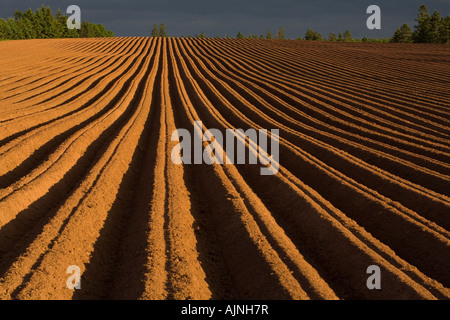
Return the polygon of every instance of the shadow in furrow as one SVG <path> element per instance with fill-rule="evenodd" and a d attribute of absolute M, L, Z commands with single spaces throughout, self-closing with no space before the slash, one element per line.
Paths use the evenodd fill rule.
<path fill-rule="evenodd" d="M 146 257 L 145 250 L 148 221 L 150 216 L 150 204 L 146 210 L 135 211 L 135 206 L 128 204 L 140 201 L 141 188 L 152 189 L 145 194 L 152 193 L 153 185 L 145 182 L 153 182 L 153 170 L 146 170 L 155 163 L 158 132 L 154 129 L 159 127 L 160 101 L 160 92 L 158 88 L 160 84 L 161 71 L 159 66 L 153 90 L 150 111 L 136 149 L 135 149 L 130 166 L 124 176 L 118 191 L 116 199 L 111 208 L 96 243 L 90 260 L 82 276 L 83 282 L 83 287 L 74 293 L 73 299 L 77 300 L 96 299 L 138 299 L 144 291 L 144 281 Z M 131 103 L 133 109 L 138 108 L 155 59 L 156 54 L 152 59 L 146 72 Z M 127 259 L 122 259 L 123 250 L 128 250 Z M 136 184 L 136 180 L 141 182 Z"/>
<path fill-rule="evenodd" d="M 214 225 L 211 220 L 214 209 L 208 204 L 209 200 L 205 195 L 202 183 L 198 178 L 205 174 L 205 170 L 200 170 L 199 165 L 184 165 L 184 182 L 190 194 L 191 206 L 191 213 L 194 219 L 193 227 L 197 240 L 197 247 L 198 257 L 206 276 L 206 281 L 212 294 L 211 299 L 241 299 L 240 295 L 235 288 L 221 249 L 218 244 L 220 243 Z M 191 127 L 185 113 L 181 111 L 182 103 L 179 94 L 172 88 L 176 83 L 173 72 L 169 72 L 170 94 L 172 101 L 176 128 L 187 128 Z M 168 58 L 168 70 L 173 71 L 172 60 Z"/>
<path fill-rule="evenodd" d="M 55 137 L 40 147 L 29 157 L 17 167 L 0 177 L 0 188 L 5 188 L 17 181 L 39 165 L 65 140 L 73 134 L 90 123 L 98 119 L 114 107 L 115 105 L 126 91 L 131 80 L 128 80 L 121 90 L 108 105 L 99 112 L 77 125 Z M 13 140 L 29 132 L 38 128 L 67 117 L 80 111 L 87 108 L 108 92 L 115 83 L 115 81 L 112 81 L 107 84 L 103 90 L 80 107 L 60 117 L 48 121 L 22 131 L 0 141 L 0 146 Z M 75 99 L 94 87 L 104 77 L 102 77 L 83 92 L 80 93 L 64 102 L 62 105 Z M 133 66 L 137 59 L 137 57 L 124 72 L 125 75 Z M 114 71 L 121 67 L 119 66 Z"/>
<path fill-rule="evenodd" d="M 116 134 L 132 115 L 136 106 L 132 103 L 112 125 L 99 136 L 86 150 L 83 157 L 79 158 L 73 167 L 65 174 L 61 180 L 51 187 L 45 195 L 36 201 L 26 209 L 22 211 L 12 220 L 0 229 L 0 277 L 4 275 L 17 258 L 25 252 L 27 248 L 33 241 L 43 230 L 44 226 L 49 222 L 62 204 L 73 191 L 80 186 L 84 178 L 116 136 Z M 132 75 L 117 95 L 106 107 L 106 109 L 112 108 L 127 90 L 140 68 L 138 68 L 135 74 Z"/>

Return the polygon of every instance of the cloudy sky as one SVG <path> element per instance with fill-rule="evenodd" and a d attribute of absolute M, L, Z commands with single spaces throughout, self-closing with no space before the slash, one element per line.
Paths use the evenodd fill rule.
<path fill-rule="evenodd" d="M 307 0 L 158 0 L 37 0 L 0 0 L 0 17 L 6 18 L 13 15 L 16 8 L 24 12 L 29 8 L 35 10 L 43 3 L 50 6 L 55 12 L 59 8 L 64 12 L 70 4 L 78 5 L 81 9 L 82 19 L 91 22 L 104 24 L 107 29 L 114 31 L 116 36 L 144 36 L 149 35 L 154 24 L 165 23 L 169 36 L 193 36 L 204 31 L 209 37 L 230 35 L 234 38 L 240 29 L 245 36 L 249 33 L 265 35 L 269 28 L 273 35 L 282 25 L 288 38 L 303 36 L 307 28 L 315 29 L 327 37 L 330 32 L 339 33 L 349 29 L 355 39 L 365 36 L 372 38 L 380 38 L 389 37 L 404 23 L 414 26 L 419 6 L 425 4 L 431 14 L 436 8 L 443 16 L 450 15 L 450 0 Z M 369 16 L 366 12 L 367 7 L 374 4 L 381 8 L 381 30 L 368 30 L 365 22 Z"/>

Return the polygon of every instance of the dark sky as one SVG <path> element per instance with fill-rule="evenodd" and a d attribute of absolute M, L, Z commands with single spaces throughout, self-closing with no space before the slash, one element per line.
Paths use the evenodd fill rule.
<path fill-rule="evenodd" d="M 431 14 L 436 8 L 443 16 L 450 15 L 450 0 L 315 0 L 311 1 L 297 0 L 139 0 L 73 0 L 67 1 L 59 0 L 0 0 L 0 17 L 6 18 L 13 15 L 16 8 L 24 12 L 29 8 L 35 10 L 43 3 L 50 6 L 55 12 L 59 8 L 64 12 L 69 5 L 75 4 L 81 8 L 82 19 L 91 22 L 104 24 L 107 29 L 114 31 L 116 36 L 143 36 L 150 35 L 153 24 L 165 23 L 169 36 L 186 36 L 200 34 L 203 30 L 209 37 L 229 35 L 234 38 L 240 29 L 245 36 L 249 33 L 265 35 L 269 28 L 273 35 L 282 25 L 288 38 L 303 37 L 307 28 L 315 29 L 327 37 L 330 32 L 339 33 L 349 29 L 354 38 L 368 37 L 377 38 L 389 37 L 404 23 L 414 26 L 419 6 L 425 4 Z M 368 30 L 365 22 L 369 16 L 366 12 L 367 7 L 374 4 L 381 8 L 381 30 Z"/>

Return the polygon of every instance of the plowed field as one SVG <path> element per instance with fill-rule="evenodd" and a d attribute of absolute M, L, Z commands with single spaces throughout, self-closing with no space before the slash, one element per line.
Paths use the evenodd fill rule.
<path fill-rule="evenodd" d="M 122 38 L 7 41 L 0 42 L 0 299 L 450 299 L 450 50 L 448 46 L 345 43 L 294 41 L 156 38 Z M 170 140 L 173 132 L 181 127 L 192 131 L 195 121 L 202 121 L 203 129 L 279 129 L 279 172 L 274 175 L 260 175 L 261 164 L 174 164 L 170 153 L 179 142 Z M 74 265 L 81 269 L 81 290 L 67 289 L 68 267 Z M 367 288 L 368 266 L 380 266 L 381 290 Z"/>

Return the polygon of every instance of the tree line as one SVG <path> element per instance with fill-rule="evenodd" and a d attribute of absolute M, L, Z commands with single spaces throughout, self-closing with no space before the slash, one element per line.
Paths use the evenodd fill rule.
<path fill-rule="evenodd" d="M 450 43 L 450 16 L 442 17 L 436 9 L 432 15 L 430 15 L 426 6 L 421 4 L 416 21 L 417 23 L 413 32 L 408 24 L 404 24 L 396 30 L 391 40 L 392 42 L 405 43 L 442 43 L 440 44 Z"/>
<path fill-rule="evenodd" d="M 450 16 L 442 17 L 436 9 L 432 15 L 430 15 L 425 5 L 421 5 L 419 11 L 417 19 L 417 24 L 414 31 L 406 23 L 397 29 L 395 33 L 391 38 L 373 39 L 365 37 L 361 39 L 354 39 L 350 31 L 346 30 L 342 33 L 329 33 L 328 39 L 318 32 L 308 28 L 304 36 L 299 36 L 297 40 L 335 41 L 350 42 L 378 42 L 380 43 L 395 42 L 433 43 L 450 43 Z M 283 27 L 280 28 L 274 37 L 269 29 L 265 35 L 252 34 L 244 35 L 241 30 L 237 33 L 236 38 L 241 39 L 286 39 L 285 33 Z M 197 38 L 207 38 L 203 31 L 200 35 L 196 35 Z M 228 35 L 224 38 L 230 38 Z M 215 38 L 221 38 L 219 35 Z"/>
<path fill-rule="evenodd" d="M 241 39 L 271 39 L 282 40 L 286 39 L 284 28 L 281 26 L 274 36 L 272 36 L 272 32 L 269 28 L 265 36 L 264 35 L 260 35 L 254 34 L 249 33 L 248 36 L 244 36 L 242 32 L 240 30 L 238 33 L 236 37 L 236 38 Z"/>
<path fill-rule="evenodd" d="M 418 24 L 414 26 L 414 31 L 410 28 L 408 24 L 404 24 L 399 28 L 396 31 L 390 39 L 368 39 L 366 36 L 361 39 L 353 39 L 349 30 L 345 30 L 344 34 L 339 33 L 337 37 L 335 33 L 330 33 L 328 40 L 331 41 L 348 41 L 375 42 L 389 42 L 412 43 L 450 43 L 450 16 L 442 17 L 436 9 L 432 15 L 430 15 L 425 5 L 420 5 L 418 16 L 415 20 Z M 308 28 L 303 39 L 308 40 L 327 40 L 320 33 Z"/>
<path fill-rule="evenodd" d="M 337 36 L 335 33 L 330 33 L 328 39 L 324 37 L 318 32 L 311 29 L 307 29 L 304 37 L 299 36 L 296 40 L 318 40 L 323 41 L 327 40 L 332 41 L 346 41 L 344 42 L 353 41 L 371 41 L 384 42 L 388 39 L 369 39 L 365 38 L 361 39 L 353 39 L 353 38 L 349 30 L 345 30 L 343 33 L 339 32 Z M 283 26 L 282 28 L 281 26 L 274 36 L 269 28 L 265 36 L 261 34 L 260 35 L 256 34 L 249 33 L 248 35 L 244 35 L 241 31 L 238 32 L 235 38 L 240 39 L 250 39 L 283 40 L 287 39 Z M 205 32 L 203 30 L 200 35 L 195 35 L 195 38 L 206 38 Z M 155 24 L 156 29 L 152 32 L 152 35 L 156 34 L 158 37 L 158 30 Z M 227 34 L 224 39 L 230 39 L 231 37 Z M 219 39 L 223 37 L 219 36 L 214 37 Z M 187 38 L 192 38 L 192 36 L 188 36 Z"/>
<path fill-rule="evenodd" d="M 69 29 L 67 26 L 68 15 L 63 15 L 59 9 L 58 9 L 55 17 L 50 7 L 42 5 L 42 7 L 33 12 L 30 7 L 26 12 L 22 12 L 16 9 L 14 16 L 7 19 L 0 19 L 0 39 L 5 40 L 32 39 L 63 38 L 78 38 L 101 37 L 113 37 L 114 33 L 108 30 L 101 24 L 96 24 L 83 21 L 80 29 Z"/>

